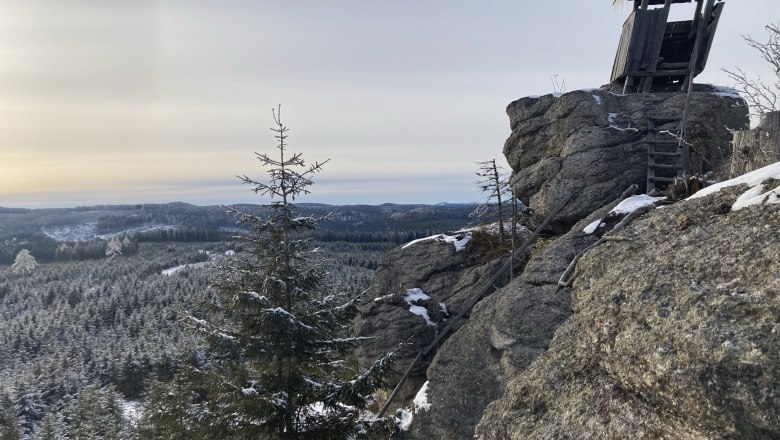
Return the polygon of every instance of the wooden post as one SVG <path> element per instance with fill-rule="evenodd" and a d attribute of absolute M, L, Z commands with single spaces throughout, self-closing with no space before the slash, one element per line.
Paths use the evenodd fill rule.
<path fill-rule="evenodd" d="M 731 168 L 731 177 L 733 178 L 771 164 L 780 160 L 780 111 L 761 114 L 759 126 L 753 129 L 739 130 L 733 132 Z"/>
<path fill-rule="evenodd" d="M 696 9 L 694 15 L 690 33 L 688 39 L 693 38 L 696 33 L 696 30 L 698 26 L 699 22 L 701 18 L 701 14 L 704 0 L 696 0 L 697 2 Z"/>
<path fill-rule="evenodd" d="M 642 0 L 641 9 L 642 10 L 647 10 L 649 5 L 649 0 Z"/>
<path fill-rule="evenodd" d="M 665 0 L 663 12 L 662 10 L 660 19 L 656 35 L 650 37 L 655 39 L 657 46 L 652 56 L 651 61 L 647 69 L 648 76 L 645 79 L 642 93 L 650 93 L 653 80 L 653 75 L 657 70 L 658 63 L 666 27 L 666 23 L 667 23 L 672 0 Z"/>

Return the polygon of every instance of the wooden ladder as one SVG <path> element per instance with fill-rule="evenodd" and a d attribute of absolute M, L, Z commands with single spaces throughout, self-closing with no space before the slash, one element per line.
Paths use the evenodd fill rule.
<path fill-rule="evenodd" d="M 676 119 L 670 120 L 662 120 L 650 118 L 648 122 L 648 129 L 646 142 L 648 158 L 647 163 L 647 194 L 656 191 L 664 191 L 669 183 L 673 182 L 674 178 L 683 174 L 685 170 L 682 162 L 684 152 L 679 140 L 668 134 L 660 133 L 657 127 L 674 123 L 674 127 L 669 131 L 680 131 L 681 121 Z"/>

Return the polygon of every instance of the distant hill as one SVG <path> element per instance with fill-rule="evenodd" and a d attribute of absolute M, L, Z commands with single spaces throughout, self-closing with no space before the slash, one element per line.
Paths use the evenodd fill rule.
<path fill-rule="evenodd" d="M 126 236 L 137 241 L 151 241 L 208 242 L 230 240 L 242 228 L 223 206 L 199 206 L 179 202 L 163 204 L 104 205 L 40 209 L 0 208 L 0 264 L 9 264 L 20 249 L 27 248 L 41 262 L 53 261 L 55 248 L 61 243 L 82 243 L 107 239 L 113 236 Z M 296 205 L 302 216 L 322 216 L 331 214 L 332 220 L 321 222 L 316 237 L 323 241 L 369 242 L 379 241 L 400 243 L 436 233 L 460 229 L 471 222 L 469 215 L 477 204 L 440 204 L 434 205 L 406 204 L 358 205 L 330 205 L 314 203 Z M 262 215 L 264 208 L 259 205 L 242 204 L 233 206 L 241 211 Z"/>

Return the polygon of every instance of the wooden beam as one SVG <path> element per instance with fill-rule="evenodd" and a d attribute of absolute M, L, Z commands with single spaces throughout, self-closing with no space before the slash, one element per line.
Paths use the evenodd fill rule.
<path fill-rule="evenodd" d="M 694 37 L 700 18 L 701 20 L 701 14 L 704 0 L 696 0 L 697 2 L 696 9 L 694 15 L 690 33 L 689 35 L 689 39 Z"/>
<path fill-rule="evenodd" d="M 649 5 L 649 0 L 642 0 L 641 9 L 643 10 L 647 10 Z"/>
<path fill-rule="evenodd" d="M 665 0 L 664 6 L 662 11 L 658 12 L 659 18 L 655 35 L 650 35 L 649 38 L 653 38 L 654 46 L 650 46 L 653 50 L 647 69 L 648 77 L 644 78 L 644 83 L 641 92 L 644 93 L 648 93 L 651 91 L 653 74 L 656 72 L 665 32 L 672 0 Z"/>

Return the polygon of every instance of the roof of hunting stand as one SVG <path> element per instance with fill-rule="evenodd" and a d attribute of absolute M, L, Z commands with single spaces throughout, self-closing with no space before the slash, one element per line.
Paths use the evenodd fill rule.
<path fill-rule="evenodd" d="M 665 2 L 665 0 L 649 0 L 649 5 L 653 6 L 654 5 L 663 5 Z M 673 0 L 672 3 L 690 3 L 695 0 Z M 642 0 L 634 0 L 634 8 L 636 9 L 640 7 L 642 2 Z"/>
<path fill-rule="evenodd" d="M 625 80 L 624 91 L 650 92 L 653 86 L 672 86 L 676 84 L 678 89 L 684 89 L 692 79 L 703 71 L 707 61 L 724 3 L 713 0 L 695 0 L 696 8 L 691 20 L 672 22 L 668 20 L 672 3 L 692 3 L 694 0 L 634 0 L 634 9 L 625 22 L 614 63 L 611 81 Z M 662 5 L 651 9 L 651 5 Z"/>

